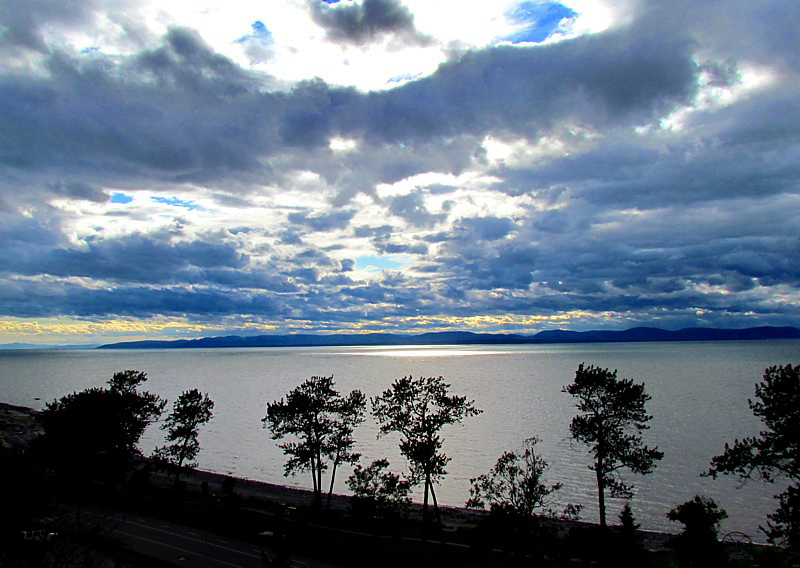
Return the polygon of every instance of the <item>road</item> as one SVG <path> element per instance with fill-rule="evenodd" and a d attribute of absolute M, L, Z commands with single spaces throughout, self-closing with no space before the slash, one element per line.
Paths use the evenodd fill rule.
<path fill-rule="evenodd" d="M 114 525 L 109 536 L 117 538 L 131 549 L 147 556 L 171 563 L 177 566 L 212 568 L 263 568 L 262 549 L 270 558 L 274 556 L 268 548 L 263 549 L 253 544 L 210 533 L 200 530 L 139 515 L 126 514 L 123 518 L 105 516 L 104 525 Z M 294 555 L 292 564 L 294 568 L 339 568 L 334 565 Z"/>

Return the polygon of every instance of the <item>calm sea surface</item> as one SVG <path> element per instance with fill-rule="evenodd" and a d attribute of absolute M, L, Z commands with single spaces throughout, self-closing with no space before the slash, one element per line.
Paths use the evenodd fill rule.
<path fill-rule="evenodd" d="M 747 404 L 766 366 L 800 362 L 800 340 L 776 341 L 600 344 L 585 345 L 327 348 L 278 348 L 173 350 L 0 351 L 0 401 L 37 408 L 71 391 L 104 385 L 115 371 L 130 369 L 145 371 L 149 377 L 146 388 L 172 401 L 184 390 L 197 387 L 215 399 L 215 417 L 201 433 L 200 468 L 254 479 L 310 487 L 307 477 L 283 478 L 283 456 L 261 424 L 266 403 L 280 398 L 311 375 L 334 375 L 340 392 L 359 388 L 369 397 L 378 395 L 396 379 L 406 375 L 443 376 L 455 393 L 471 397 L 484 413 L 445 430 L 445 451 L 452 457 L 447 476 L 436 492 L 441 503 L 460 506 L 468 499 L 469 479 L 488 471 L 504 450 L 518 448 L 523 439 L 535 435 L 542 439 L 539 450 L 551 465 L 549 481 L 563 483 L 559 501 L 584 505 L 583 519 L 597 521 L 596 489 L 586 448 L 570 439 L 568 425 L 575 412 L 571 396 L 561 392 L 581 362 L 616 369 L 621 377 L 644 381 L 652 398 L 648 407 L 654 418 L 645 440 L 666 453 L 653 475 L 628 477 L 637 487 L 632 509 L 645 529 L 676 531 L 679 527 L 664 518 L 668 510 L 699 493 L 714 498 L 729 514 L 722 531 L 741 531 L 763 541 L 757 528 L 777 505 L 772 496 L 782 488 L 752 481 L 740 490 L 737 480 L 700 478 L 711 457 L 721 452 L 726 441 L 758 433 L 760 424 L 751 414 Z M 364 462 L 387 456 L 396 472 L 405 469 L 394 435 L 376 439 L 376 424 L 369 418 L 356 432 Z M 146 453 L 163 443 L 163 431 L 151 426 L 141 444 Z M 612 500 L 608 516 L 613 523 L 623 502 Z M 337 491 L 345 493 L 346 469 L 337 482 Z"/>

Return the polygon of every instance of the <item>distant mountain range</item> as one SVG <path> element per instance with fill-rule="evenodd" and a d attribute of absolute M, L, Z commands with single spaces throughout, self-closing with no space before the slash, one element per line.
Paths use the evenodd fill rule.
<path fill-rule="evenodd" d="M 476 333 L 468 332 L 443 332 L 416 334 L 396 334 L 386 333 L 318 335 L 310 334 L 208 337 L 197 339 L 162 341 L 152 340 L 114 343 L 100 346 L 99 349 L 138 349 L 207 348 L 353 346 L 434 345 L 482 345 L 614 342 L 690 341 L 800 339 L 800 329 L 793 327 L 757 327 L 741 329 L 689 328 L 673 331 L 650 327 L 638 327 L 622 331 L 605 331 L 601 330 L 581 332 L 558 330 L 543 331 L 533 335 Z"/>
<path fill-rule="evenodd" d="M 101 346 L 97 344 L 59 345 L 30 343 L 18 343 L 0 344 L 0 350 L 65 350 L 88 349 L 94 349 Z"/>

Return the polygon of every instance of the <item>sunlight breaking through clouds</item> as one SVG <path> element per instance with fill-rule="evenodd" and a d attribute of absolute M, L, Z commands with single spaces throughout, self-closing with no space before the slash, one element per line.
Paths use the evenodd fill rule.
<path fill-rule="evenodd" d="M 217 333 L 469 330 L 531 332 L 557 327 L 579 330 L 590 328 L 797 325 L 800 320 L 798 251 L 800 176 L 800 64 L 794 39 L 800 15 L 792 2 L 730 0 L 723 11 L 713 5 L 597 0 L 469 2 L 388 0 L 368 14 L 362 0 L 326 6 L 310 2 L 176 1 L 46 5 L 0 0 L 7 32 L 0 37 L 0 77 L 5 127 L 0 134 L 0 309 L 5 337 L 170 338 Z"/>

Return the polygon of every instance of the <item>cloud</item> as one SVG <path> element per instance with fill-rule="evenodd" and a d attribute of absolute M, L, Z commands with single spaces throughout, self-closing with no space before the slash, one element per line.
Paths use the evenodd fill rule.
<path fill-rule="evenodd" d="M 327 37 L 335 42 L 360 46 L 377 41 L 388 35 L 401 38 L 404 43 L 423 45 L 432 41 L 415 29 L 413 14 L 397 0 L 361 0 L 361 2 L 347 2 L 327 3 L 316 0 L 308 0 L 309 10 L 314 21 L 326 30 Z"/>
<path fill-rule="evenodd" d="M 421 227 L 428 227 L 443 219 L 445 215 L 436 215 L 429 212 L 424 203 L 424 195 L 419 190 L 405 195 L 394 197 L 389 204 L 389 211 L 393 214 L 403 218 L 409 223 L 414 226 Z"/>
<path fill-rule="evenodd" d="M 315 231 L 328 231 L 347 227 L 355 212 L 351 210 L 342 210 L 340 211 L 335 211 L 322 215 L 312 216 L 305 212 L 297 212 L 288 214 L 288 220 L 292 223 L 305 226 Z"/>
<path fill-rule="evenodd" d="M 93 14 L 94 2 L 89 1 L 71 2 L 65 3 L 58 0 L 24 0 L 20 1 L 4 0 L 0 5 L 0 19 L 3 23 L 2 35 L 0 35 L 0 47 L 18 47 L 43 52 L 48 50 L 47 44 L 42 34 L 42 28 L 48 25 L 67 26 L 74 25 L 91 18 Z"/>
<path fill-rule="evenodd" d="M 479 240 L 496 240 L 505 237 L 514 230 L 515 226 L 511 219 L 495 217 L 484 217 L 480 218 L 470 218 L 462 219 L 459 223 L 459 229 L 468 234 L 471 238 Z"/>
<path fill-rule="evenodd" d="M 117 281 L 129 281 L 158 284 L 180 282 L 194 282 L 197 277 L 197 271 L 209 268 L 243 268 L 247 263 L 247 257 L 240 254 L 231 246 L 200 241 L 170 243 L 140 235 L 133 235 L 123 238 L 87 241 L 83 249 L 60 247 L 47 250 L 30 248 L 19 251 L 23 254 L 0 264 L 0 268 L 31 276 L 44 275 L 64 277 L 75 276 Z"/>
<path fill-rule="evenodd" d="M 90 289 L 72 284 L 51 285 L 45 282 L 33 282 L 18 284 L 5 282 L 0 287 L 3 298 L 0 304 L 4 313 L 10 316 L 29 317 L 47 317 L 57 315 L 66 315 L 80 317 L 126 317 L 149 318 L 156 314 L 171 316 L 185 315 L 206 318 L 217 318 L 233 313 L 244 313 L 273 318 L 278 318 L 289 313 L 279 299 L 267 294 L 244 294 L 223 289 L 207 288 L 156 288 L 133 286 L 124 286 L 107 289 Z M 55 304 L 51 298 L 57 298 L 59 303 Z"/>
<path fill-rule="evenodd" d="M 101 203 L 109 200 L 109 195 L 104 191 L 100 189 L 83 182 L 77 182 L 57 183 L 50 186 L 55 194 L 64 196 L 69 198 L 80 199 Z"/>
<path fill-rule="evenodd" d="M 332 330 L 408 321 L 428 328 L 457 321 L 567 322 L 569 326 L 646 324 L 705 325 L 797 324 L 800 300 L 798 196 L 800 192 L 800 76 L 793 32 L 800 10 L 788 1 L 707 3 L 637 1 L 599 33 L 582 34 L 583 12 L 545 43 L 508 45 L 502 35 L 485 44 L 420 38 L 434 30 L 419 8 L 383 1 L 300 4 L 291 14 L 306 27 L 291 28 L 283 11 L 243 14 L 235 27 L 178 28 L 163 9 L 164 30 L 153 25 L 140 4 L 0 2 L 0 18 L 5 24 L 0 47 L 0 184 L 0 317 L 183 318 L 200 324 L 236 317 L 262 325 Z M 299 80 L 267 74 L 308 58 L 299 29 L 357 67 L 373 56 L 380 67 L 393 58 L 436 56 L 391 88 L 364 90 L 356 83 L 328 81 L 298 71 Z M 399 270 L 363 270 L 361 259 L 406 254 Z M 551 33 L 555 19 L 531 32 Z M 255 25 L 244 37 L 241 21 Z"/>

